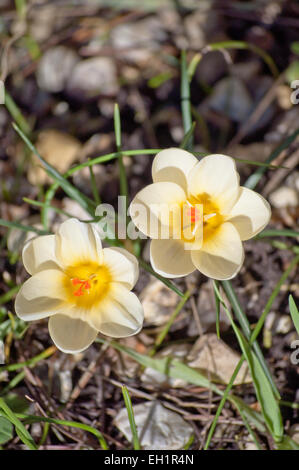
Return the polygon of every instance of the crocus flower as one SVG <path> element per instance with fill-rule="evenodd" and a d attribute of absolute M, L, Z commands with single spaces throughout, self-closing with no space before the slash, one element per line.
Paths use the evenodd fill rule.
<path fill-rule="evenodd" d="M 136 295 L 130 291 L 136 283 L 138 276 L 138 264 L 135 257 L 122 248 L 103 248 L 98 233 L 92 225 L 82 223 L 75 219 L 70 219 L 61 224 L 55 235 L 39 236 L 25 245 L 22 254 L 24 266 L 31 276 L 23 285 L 16 297 L 15 308 L 17 315 L 25 321 L 38 320 L 49 316 L 49 332 L 54 343 L 63 352 L 76 353 L 86 349 L 95 339 L 99 332 L 112 337 L 126 337 L 137 333 L 141 328 L 143 320 L 143 309 Z"/>
<path fill-rule="evenodd" d="M 190 153 L 181 149 L 171 148 L 159 152 L 154 159 L 152 167 L 153 184 L 148 185 L 137 194 L 130 206 L 130 214 L 134 223 L 141 232 L 151 238 L 150 255 L 152 267 L 158 273 L 166 277 L 179 277 L 187 275 L 197 269 L 205 275 L 218 280 L 226 280 L 234 277 L 241 268 L 244 258 L 243 241 L 252 238 L 268 224 L 271 214 L 270 206 L 264 198 L 255 192 L 239 185 L 239 178 L 234 160 L 228 156 L 216 154 L 208 155 L 199 161 Z M 183 206 L 188 208 L 191 238 L 185 239 L 181 217 L 175 217 L 173 210 L 168 213 L 165 209 L 166 205 L 180 208 L 176 216 Z M 168 226 L 170 237 L 160 237 L 161 230 Z M 201 213 L 196 213 L 196 207 L 201 207 Z M 152 223 L 154 219 L 158 220 L 159 226 Z"/>

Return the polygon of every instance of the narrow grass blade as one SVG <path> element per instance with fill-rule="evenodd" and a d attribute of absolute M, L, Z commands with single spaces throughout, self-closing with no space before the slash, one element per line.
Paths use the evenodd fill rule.
<path fill-rule="evenodd" d="M 157 338 L 155 342 L 154 347 L 150 350 L 149 355 L 149 356 L 153 356 L 156 352 L 163 342 L 176 318 L 186 303 L 189 298 L 191 294 L 188 290 L 187 290 L 182 299 L 177 306 L 171 315 L 168 321 Z"/>
<path fill-rule="evenodd" d="M 19 127 L 23 132 L 25 135 L 29 136 L 31 132 L 31 127 L 28 123 L 24 116 L 22 115 L 21 111 L 14 101 L 10 94 L 6 91 L 5 92 L 5 105 L 15 122 L 17 123 Z"/>
<path fill-rule="evenodd" d="M 184 293 L 168 279 L 165 278 L 161 276 L 153 270 L 151 266 L 146 263 L 145 261 L 140 258 L 139 261 L 140 266 L 148 272 L 154 276 L 172 290 L 176 293 L 181 297 L 184 297 Z"/>
<path fill-rule="evenodd" d="M 7 442 L 13 438 L 13 426 L 11 422 L 6 418 L 2 416 L 0 416 L 0 445 L 1 445 Z"/>
<path fill-rule="evenodd" d="M 54 354 L 57 350 L 55 346 L 51 346 L 43 351 L 43 352 L 26 361 L 18 363 L 4 365 L 0 367 L 0 373 L 3 371 L 15 371 L 21 369 L 25 367 L 31 367 L 35 366 L 38 362 L 49 357 Z"/>
<path fill-rule="evenodd" d="M 188 78 L 189 82 L 191 82 L 194 75 L 197 67 L 202 57 L 202 54 L 198 53 L 196 53 L 190 62 L 187 70 Z"/>
<path fill-rule="evenodd" d="M 271 384 L 259 360 L 251 349 L 250 345 L 245 337 L 235 323 L 216 285 L 214 286 L 220 301 L 224 308 L 230 321 L 239 343 L 241 349 L 247 361 L 253 380 L 257 397 L 262 409 L 263 415 L 267 425 L 275 441 L 281 441 L 283 436 L 283 429 L 282 418 L 279 406 L 274 394 Z"/>
<path fill-rule="evenodd" d="M 185 149 L 187 149 L 190 145 L 191 140 L 192 142 L 194 132 L 196 125 L 196 124 L 197 123 L 193 122 L 191 127 L 188 132 L 184 135 L 183 139 L 180 145 L 180 148 Z"/>
<path fill-rule="evenodd" d="M 270 164 L 279 156 L 281 152 L 290 146 L 290 145 L 296 138 L 299 134 L 299 129 L 297 129 L 294 133 L 289 136 L 280 144 L 276 147 L 267 159 L 265 163 Z M 244 185 L 246 187 L 250 189 L 254 189 L 267 169 L 267 167 L 263 167 L 265 168 L 260 168 L 253 173 L 246 181 Z"/>
<path fill-rule="evenodd" d="M 276 297 L 280 291 L 282 285 L 289 275 L 299 260 L 298 257 L 295 257 L 276 285 L 273 291 L 257 324 L 250 338 L 250 346 L 253 342 L 256 339 L 262 328 L 265 321 L 266 317 L 269 312 Z M 232 387 L 239 371 L 245 359 L 244 354 L 240 360 L 234 372 L 228 385 L 227 386 L 222 399 L 219 405 L 208 435 L 208 437 L 205 445 L 205 449 L 208 448 L 216 427 L 217 422 Z M 216 290 L 214 287 L 214 291 L 219 299 L 218 291 L 218 283 L 216 283 Z M 280 400 L 280 405 L 287 403 L 281 400 Z"/>
<path fill-rule="evenodd" d="M 10 228 L 14 228 L 22 230 L 28 232 L 34 232 L 40 235 L 45 235 L 50 233 L 48 231 L 37 229 L 36 227 L 20 224 L 22 223 L 7 221 L 3 219 L 0 219 L 0 226 L 4 226 Z"/>
<path fill-rule="evenodd" d="M 295 327 L 298 334 L 299 336 L 299 312 L 292 295 L 289 295 L 289 308 L 292 319 Z"/>
<path fill-rule="evenodd" d="M 181 54 L 181 105 L 183 124 L 184 131 L 185 135 L 189 132 L 192 126 L 191 104 L 190 99 L 190 88 L 188 74 L 188 69 L 186 55 L 186 51 L 182 51 Z M 191 137 L 186 148 L 188 150 L 192 149 L 193 144 L 193 140 Z"/>
<path fill-rule="evenodd" d="M 260 56 L 268 66 L 270 70 L 274 77 L 278 77 L 279 73 L 276 65 L 271 56 L 262 49 L 255 45 L 244 41 L 232 40 L 224 41 L 209 44 L 204 50 L 205 51 L 213 50 L 234 49 L 246 49 L 250 50 Z"/>
<path fill-rule="evenodd" d="M 48 175 L 63 188 L 64 191 L 74 200 L 78 202 L 81 206 L 83 208 L 93 215 L 94 215 L 95 203 L 84 195 L 76 188 L 62 175 L 39 154 L 37 150 L 27 137 L 17 125 L 13 122 L 13 127 L 28 147 L 39 159 Z"/>
<path fill-rule="evenodd" d="M 263 231 L 259 234 L 255 236 L 255 239 L 261 239 L 269 237 L 277 237 L 281 236 L 286 237 L 293 237 L 298 238 L 299 236 L 299 232 L 294 230 L 286 229 L 279 230 L 277 229 L 273 229 L 271 230 L 265 230 Z"/>
<path fill-rule="evenodd" d="M 128 390 L 125 386 L 122 386 L 122 392 L 125 404 L 127 410 L 128 416 L 129 421 L 132 434 L 133 444 L 134 450 L 140 450 L 141 448 L 140 444 L 137 430 L 134 415 L 134 413 L 130 396 Z"/>
<path fill-rule="evenodd" d="M 0 398 L 0 408 L 4 414 L 7 419 L 14 425 L 17 433 L 24 444 L 26 444 L 29 449 L 33 450 L 37 450 L 37 447 L 35 443 L 30 434 L 22 423 L 18 418 L 16 415 L 9 407 L 5 402 L 3 398 Z"/>
<path fill-rule="evenodd" d="M 81 423 L 74 421 L 70 421 L 53 418 L 44 417 L 31 415 L 18 414 L 19 418 L 24 420 L 24 424 L 25 423 L 29 424 L 37 422 L 42 422 L 64 426 L 76 428 L 81 429 L 87 431 L 96 436 L 103 450 L 108 450 L 109 448 L 105 439 L 101 432 L 91 426 Z"/>
<path fill-rule="evenodd" d="M 241 307 L 234 290 L 230 281 L 221 281 L 221 284 L 228 299 L 234 311 L 236 317 L 241 326 L 243 332 L 247 340 L 249 340 L 251 335 L 251 331 L 249 322 L 246 316 Z M 257 342 L 253 342 L 253 348 L 266 374 L 274 392 L 276 398 L 280 399 L 280 395 L 278 390 L 274 382 L 265 360 L 261 350 Z"/>

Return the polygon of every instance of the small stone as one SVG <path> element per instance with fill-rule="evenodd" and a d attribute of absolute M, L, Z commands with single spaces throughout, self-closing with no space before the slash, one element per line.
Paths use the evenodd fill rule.
<path fill-rule="evenodd" d="M 121 57 L 133 62 L 145 63 L 151 58 L 153 52 L 159 49 L 161 43 L 167 38 L 167 34 L 164 30 L 160 20 L 157 18 L 152 16 L 145 19 L 134 22 L 122 24 L 115 27 L 111 32 L 111 40 L 113 47 L 121 52 Z"/>
<path fill-rule="evenodd" d="M 297 424 L 292 425 L 289 431 L 290 438 L 291 437 L 294 441 L 295 442 L 299 445 L 299 423 L 295 423 Z"/>
<path fill-rule="evenodd" d="M 224 114 L 234 121 L 240 123 L 244 122 L 249 115 L 253 105 L 253 101 L 247 89 L 241 80 L 236 77 L 226 77 L 219 81 L 215 86 L 212 94 L 205 102 L 206 105 L 213 110 Z"/>
<path fill-rule="evenodd" d="M 77 139 L 70 135 L 54 129 L 48 129 L 39 133 L 36 144 L 36 147 L 40 155 L 49 163 L 61 173 L 66 172 L 74 161 L 79 157 L 79 152 L 81 148 L 81 144 Z M 30 183 L 34 185 L 47 183 L 52 181 L 43 168 L 41 162 L 35 154 L 32 154 L 31 164 L 28 171 L 28 179 Z"/>
<path fill-rule="evenodd" d="M 282 186 L 270 194 L 269 199 L 271 204 L 276 208 L 297 207 L 298 205 L 298 195 L 295 189 L 286 186 Z"/>
<path fill-rule="evenodd" d="M 99 95 L 116 95 L 119 89 L 116 66 L 112 58 L 106 57 L 97 57 L 95 58 L 87 59 L 80 62 L 75 66 L 71 75 L 68 80 L 67 87 L 68 92 L 73 95 L 83 95 L 84 98 L 92 98 Z"/>
<path fill-rule="evenodd" d="M 283 316 L 279 317 L 275 328 L 275 332 L 279 334 L 286 334 L 290 332 L 293 328 L 293 323 L 291 317 L 288 315 L 281 315 Z"/>
<path fill-rule="evenodd" d="M 144 314 L 145 320 L 147 324 L 156 325 L 156 326 L 165 324 L 176 306 L 178 301 L 178 297 L 176 293 L 171 290 L 158 280 L 154 280 L 147 285 L 147 287 L 140 293 L 140 299 L 144 310 Z"/>
<path fill-rule="evenodd" d="M 64 46 L 58 46 L 53 48 L 52 48 L 45 52 L 39 62 L 37 70 L 37 81 L 40 88 L 46 91 L 55 93 L 56 92 L 61 92 L 64 88 L 67 80 L 71 75 L 75 65 L 79 60 L 78 54 L 71 49 Z"/>
<path fill-rule="evenodd" d="M 228 384 L 239 361 L 241 356 L 224 343 L 221 339 L 218 339 L 216 334 L 206 334 L 199 338 L 194 345 L 187 359 L 187 363 L 191 367 L 198 369 L 207 376 L 211 376 L 211 379 L 217 382 Z M 244 362 L 234 382 L 235 385 L 250 383 L 252 380 L 249 373 L 248 367 Z"/>
<path fill-rule="evenodd" d="M 150 368 L 146 368 L 141 376 L 142 382 L 147 384 L 152 385 L 166 386 L 174 388 L 180 388 L 185 387 L 189 384 L 182 379 L 172 378 L 154 369 Z M 175 358 L 183 362 L 185 358 L 190 351 L 191 345 L 187 343 L 183 344 L 178 344 L 164 348 L 162 351 L 155 355 L 156 359 L 161 359 L 167 357 Z"/>

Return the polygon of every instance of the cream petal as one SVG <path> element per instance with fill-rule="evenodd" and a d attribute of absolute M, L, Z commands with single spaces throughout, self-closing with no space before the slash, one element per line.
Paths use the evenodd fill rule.
<path fill-rule="evenodd" d="M 168 239 L 170 240 L 152 240 L 150 248 L 150 259 L 153 269 L 159 274 L 168 278 L 174 278 L 188 275 L 196 269 L 192 261 L 190 251 L 185 249 L 184 243 L 180 240 Z"/>
<path fill-rule="evenodd" d="M 26 321 L 36 320 L 47 317 L 62 310 L 66 304 L 66 295 L 63 287 L 64 279 L 64 275 L 61 271 L 54 269 L 42 271 L 34 275 L 25 282 L 16 296 L 15 305 L 15 310 L 18 317 Z"/>
<path fill-rule="evenodd" d="M 236 169 L 235 161 L 231 158 L 227 156 L 218 154 L 213 154 L 203 158 L 192 171 L 190 175 L 188 188 L 190 197 L 196 197 L 199 195 L 206 194 L 210 196 L 212 200 L 216 202 L 222 214 L 227 214 L 231 209 L 237 200 L 239 193 L 239 176 Z"/>
<path fill-rule="evenodd" d="M 168 230 L 170 219 L 170 213 L 172 214 L 174 223 L 181 216 L 180 208 L 186 200 L 186 195 L 183 189 L 178 184 L 170 182 L 159 182 L 148 185 L 137 194 L 133 200 L 129 209 L 130 215 L 134 223 L 141 232 L 152 238 L 161 238 L 161 230 L 163 233 L 162 238 L 168 238 Z"/>
<path fill-rule="evenodd" d="M 59 269 L 59 263 L 56 257 L 55 252 L 55 235 L 45 235 L 29 240 L 24 246 L 22 254 L 23 263 L 27 272 L 32 275 L 46 269 Z"/>
<path fill-rule="evenodd" d="M 138 333 L 142 327 L 144 315 L 142 306 L 137 296 L 120 283 L 113 283 L 109 297 L 101 302 L 99 306 L 91 311 L 89 317 L 89 321 L 92 327 L 93 327 L 105 335 L 117 338 L 130 336 Z"/>
<path fill-rule="evenodd" d="M 192 261 L 198 270 L 205 275 L 211 278 L 219 280 L 225 280 L 233 278 L 239 272 L 244 260 L 244 252 L 238 231 L 233 224 L 226 222 L 219 228 L 214 236 L 203 244 L 202 250 L 191 252 Z"/>
<path fill-rule="evenodd" d="M 233 207 L 229 215 L 227 220 L 234 224 L 238 231 L 242 240 L 247 240 L 253 237 L 258 233 L 263 230 L 268 223 L 271 217 L 271 209 L 269 203 L 259 194 L 245 187 L 241 187 L 239 197 L 236 203 Z"/>
<path fill-rule="evenodd" d="M 66 353 L 71 353 L 73 354 L 78 353 L 88 348 L 95 339 L 97 335 L 97 331 L 91 327 L 88 323 L 79 319 L 70 318 L 68 315 L 61 314 L 57 314 L 50 317 L 48 326 L 50 335 L 57 348 Z"/>
<path fill-rule="evenodd" d="M 153 160 L 152 169 L 152 175 L 154 183 L 167 181 L 176 183 L 183 188 L 186 193 L 187 191 L 187 186 L 188 176 L 190 172 L 198 162 L 197 158 L 192 154 L 180 148 L 171 148 L 160 151 Z"/>
<path fill-rule="evenodd" d="M 72 266 L 76 264 L 92 261 L 101 264 L 103 256 L 102 253 L 102 246 L 99 234 L 95 228 L 90 224 L 83 223 L 73 218 L 62 223 L 56 235 L 56 255 L 60 263 L 64 266 Z"/>
<path fill-rule="evenodd" d="M 103 248 L 103 262 L 108 268 L 112 276 L 114 282 L 120 282 L 126 285 L 127 288 L 132 289 L 136 283 L 138 278 L 139 272 L 138 262 L 135 256 L 130 253 L 126 250 L 122 248 L 116 247 L 109 248 Z"/>

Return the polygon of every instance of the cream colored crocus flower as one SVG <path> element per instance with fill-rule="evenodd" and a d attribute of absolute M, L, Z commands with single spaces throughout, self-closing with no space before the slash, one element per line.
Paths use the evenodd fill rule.
<path fill-rule="evenodd" d="M 207 276 L 219 280 L 232 279 L 241 268 L 244 258 L 242 241 L 252 238 L 268 224 L 271 212 L 268 202 L 256 192 L 239 185 L 239 178 L 234 160 L 228 156 L 215 154 L 204 157 L 199 161 L 190 153 L 181 149 L 171 148 L 157 154 L 153 161 L 152 170 L 153 182 L 138 193 L 132 202 L 130 208 L 130 214 L 134 223 L 140 231 L 151 238 L 150 256 L 152 265 L 156 272 L 166 277 L 179 277 L 187 275 L 197 269 Z M 174 207 L 188 207 L 193 238 L 188 238 L 189 248 L 183 233 L 181 217 L 171 216 L 164 210 L 167 205 Z M 161 230 L 168 225 L 170 235 L 167 240 L 160 236 Z M 202 224 L 198 224 L 195 214 L 196 207 L 201 207 Z M 157 225 L 152 223 L 157 218 L 160 228 L 157 231 Z M 202 230 L 200 236 L 196 236 L 198 230 Z"/>
<path fill-rule="evenodd" d="M 84 350 L 93 342 L 99 332 L 112 337 L 126 337 L 137 333 L 141 328 L 143 320 L 143 310 L 140 302 L 134 293 L 130 292 L 138 279 L 138 264 L 135 257 L 122 248 L 103 248 L 98 233 L 92 225 L 82 223 L 75 219 L 70 219 L 60 225 L 57 234 L 38 237 L 25 244 L 22 255 L 24 266 L 31 276 L 23 285 L 16 297 L 15 308 L 17 315 L 25 321 L 38 320 L 49 316 L 49 332 L 54 343 L 63 352 L 76 353 Z"/>

